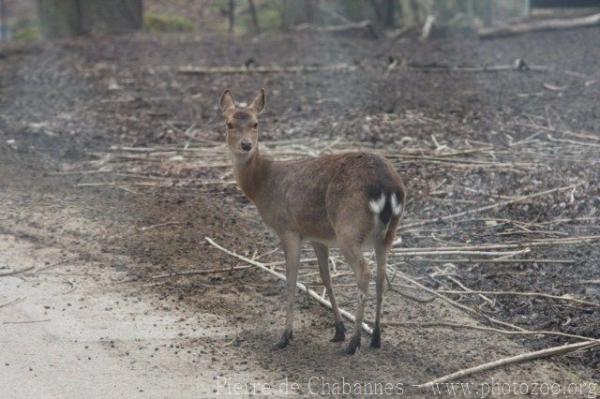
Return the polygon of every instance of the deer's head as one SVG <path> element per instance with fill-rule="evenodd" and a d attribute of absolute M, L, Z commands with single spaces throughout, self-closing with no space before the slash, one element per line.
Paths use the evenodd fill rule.
<path fill-rule="evenodd" d="M 243 162 L 249 159 L 258 147 L 258 115 L 263 111 L 265 104 L 265 92 L 262 88 L 248 107 L 237 107 L 229 90 L 225 90 L 220 99 L 219 105 L 225 119 L 226 125 L 226 141 L 230 151 L 235 160 Z"/>

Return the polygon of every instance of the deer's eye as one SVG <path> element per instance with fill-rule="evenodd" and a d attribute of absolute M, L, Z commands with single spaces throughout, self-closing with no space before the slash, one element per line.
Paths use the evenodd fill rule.
<path fill-rule="evenodd" d="M 255 122 L 253 125 L 253 127 L 255 130 L 258 126 L 258 123 Z"/>
<path fill-rule="evenodd" d="M 227 123 L 227 129 L 231 130 L 232 129 L 234 128 L 234 125 L 231 123 Z"/>

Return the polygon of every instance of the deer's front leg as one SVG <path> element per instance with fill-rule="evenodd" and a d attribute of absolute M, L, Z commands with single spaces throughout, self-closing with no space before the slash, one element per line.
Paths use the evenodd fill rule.
<path fill-rule="evenodd" d="M 286 259 L 287 296 L 287 302 L 286 325 L 285 329 L 279 341 L 275 346 L 280 349 L 285 348 L 293 337 L 294 304 L 295 300 L 296 286 L 299 263 L 301 241 L 299 235 L 291 232 L 287 232 L 280 235 L 282 247 L 285 253 Z"/>

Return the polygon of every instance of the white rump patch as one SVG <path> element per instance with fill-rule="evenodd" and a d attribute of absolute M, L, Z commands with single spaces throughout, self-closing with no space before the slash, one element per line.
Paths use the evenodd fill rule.
<path fill-rule="evenodd" d="M 372 200 L 369 202 L 369 206 L 372 211 L 376 214 L 379 214 L 383 209 L 385 205 L 385 196 L 383 192 L 378 200 Z"/>
<path fill-rule="evenodd" d="M 395 216 L 397 216 L 401 213 L 402 209 L 402 204 L 399 204 L 395 193 L 392 193 L 390 196 L 391 206 L 392 204 L 392 210 Z"/>

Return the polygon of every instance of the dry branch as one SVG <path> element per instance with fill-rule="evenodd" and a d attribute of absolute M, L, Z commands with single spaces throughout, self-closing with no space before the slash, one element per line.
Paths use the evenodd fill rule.
<path fill-rule="evenodd" d="M 239 266 L 227 268 L 193 270 L 177 272 L 155 275 L 150 278 L 154 279 L 158 279 L 174 277 L 182 276 L 197 275 L 201 275 L 219 273 L 225 273 L 233 271 L 244 270 L 249 268 L 252 266 L 247 265 L 245 266 Z"/>
<path fill-rule="evenodd" d="M 506 249 L 513 249 L 525 247 L 566 244 L 578 244 L 590 241 L 600 240 L 600 235 L 594 235 L 590 236 L 580 236 L 561 238 L 540 239 L 528 241 L 518 242 L 513 241 L 502 244 L 490 244 L 470 245 L 460 246 L 438 247 L 424 247 L 420 248 L 416 247 L 406 248 L 395 248 L 393 252 L 401 255 L 404 253 L 416 254 L 420 253 L 425 254 L 432 254 L 453 251 L 477 251 L 495 249 L 493 250 Z"/>
<path fill-rule="evenodd" d="M 526 33 L 539 31 L 552 30 L 569 29 L 587 27 L 598 25 L 600 24 L 600 13 L 582 17 L 565 19 L 552 19 L 522 23 L 498 27 L 484 28 L 479 31 L 479 37 L 482 39 L 511 36 Z"/>
<path fill-rule="evenodd" d="M 17 298 L 6 303 L 2 304 L 0 304 L 0 308 L 2 308 L 10 305 L 13 304 L 20 302 L 26 298 L 22 297 L 21 298 Z"/>
<path fill-rule="evenodd" d="M 600 307 L 600 304 L 574 298 L 534 292 L 503 291 L 491 291 L 479 290 L 481 291 L 473 290 L 468 291 L 452 290 L 437 290 L 437 292 L 448 294 L 459 294 L 463 295 L 467 294 L 476 295 L 485 295 L 508 296 L 522 296 L 544 298 L 571 302 L 583 305 L 596 307 Z"/>
<path fill-rule="evenodd" d="M 272 270 L 262 263 L 240 255 L 221 246 L 208 237 L 205 237 L 206 241 L 213 246 L 223 252 L 229 255 L 237 258 L 245 262 L 255 266 L 273 275 L 281 280 L 286 281 L 287 280 L 284 274 Z M 303 283 L 297 282 L 297 288 L 306 293 L 311 297 L 326 307 L 331 308 L 331 303 L 322 297 L 315 291 L 306 287 Z M 349 312 L 340 308 L 339 310 L 341 315 L 345 317 L 350 321 L 355 322 L 355 317 Z M 363 322 L 362 324 L 362 328 L 367 334 L 372 334 L 372 328 Z"/>
<path fill-rule="evenodd" d="M 477 317 L 481 317 L 490 322 L 494 324 L 501 325 L 515 330 L 522 331 L 526 331 L 524 328 L 496 319 L 490 316 L 488 316 L 469 307 L 453 300 L 435 290 L 428 287 L 420 283 L 414 279 L 409 277 L 401 272 L 395 274 L 400 278 L 429 293 L 439 298 L 453 306 L 469 314 Z"/>
<path fill-rule="evenodd" d="M 413 251 L 403 251 L 396 249 L 393 252 L 403 256 L 411 256 L 434 255 L 470 255 L 493 256 L 510 256 L 529 252 L 529 249 L 527 248 L 523 250 L 515 251 L 480 251 L 458 250 L 446 250 L 442 249 L 433 251 L 421 251 L 417 250 Z"/>
<path fill-rule="evenodd" d="M 570 264 L 577 262 L 574 260 L 546 259 L 523 259 L 519 258 L 503 259 L 468 259 L 463 258 L 459 259 L 425 259 L 421 260 L 431 263 L 538 263 L 561 264 Z"/>
<path fill-rule="evenodd" d="M 509 365 L 563 354 L 580 350 L 593 348 L 599 346 L 600 342 L 591 342 L 587 341 L 573 344 L 568 344 L 537 351 L 526 353 L 497 360 L 473 367 L 461 370 L 435 379 L 416 386 L 418 388 L 428 388 L 440 383 L 454 380 Z"/>
<path fill-rule="evenodd" d="M 483 73 L 506 72 L 525 72 L 529 71 L 534 72 L 548 72 L 553 69 L 544 65 L 528 65 L 522 59 L 518 59 L 512 64 L 488 65 L 475 66 L 455 65 L 451 65 L 435 63 L 429 64 L 413 63 L 409 63 L 408 66 L 413 69 L 421 70 L 425 72 L 450 72 L 473 73 Z"/>
<path fill-rule="evenodd" d="M 324 71 L 351 72 L 357 70 L 356 66 L 343 63 L 339 63 L 337 64 L 311 65 L 281 66 L 276 65 L 268 66 L 259 66 L 250 68 L 245 66 L 225 66 L 203 67 L 196 67 L 192 66 L 180 67 L 176 72 L 183 74 L 233 74 L 256 73 L 303 73 Z"/>
<path fill-rule="evenodd" d="M 0 277 L 12 276 L 15 275 L 23 273 L 31 270 L 35 268 L 32 266 L 23 269 L 0 273 Z"/>
<path fill-rule="evenodd" d="M 306 31 L 316 32 L 331 33 L 342 32 L 356 30 L 365 30 L 376 38 L 377 36 L 370 21 L 365 20 L 360 22 L 350 22 L 342 24 L 329 26 L 318 26 L 311 24 L 300 24 L 292 29 L 299 32 Z"/>
<path fill-rule="evenodd" d="M 436 16 L 434 15 L 428 15 L 424 23 L 421 34 L 420 39 L 423 41 L 428 39 L 431 33 L 431 32 L 436 20 Z"/>
<path fill-rule="evenodd" d="M 582 185 L 584 183 L 579 183 L 579 184 L 556 188 L 514 198 L 494 204 L 468 210 L 454 214 L 448 215 L 435 219 L 429 219 L 404 225 L 399 229 L 401 230 L 412 227 L 421 226 L 441 221 L 454 219 L 468 215 L 485 211 L 506 206 L 507 205 L 542 196 L 557 192 L 568 190 Z"/>
<path fill-rule="evenodd" d="M 469 329 L 488 332 L 492 332 L 507 335 L 527 336 L 534 335 L 558 336 L 579 339 L 583 341 L 594 342 L 600 343 L 600 339 L 591 338 L 574 334 L 565 333 L 554 331 L 543 330 L 533 331 L 530 330 L 520 331 L 507 330 L 484 326 L 469 325 L 442 321 L 440 322 L 385 322 L 384 325 L 392 327 L 421 328 L 436 328 Z"/>
<path fill-rule="evenodd" d="M 170 222 L 166 222 L 152 225 L 136 228 L 138 231 L 142 232 L 156 228 L 174 225 L 180 225 L 185 223 L 183 222 L 177 222 L 174 221 Z"/>
<path fill-rule="evenodd" d="M 48 322 L 52 320 L 50 319 L 43 319 L 39 320 L 34 320 L 14 321 L 3 321 L 2 323 L 3 325 L 16 324 L 30 324 L 35 323 Z"/>
<path fill-rule="evenodd" d="M 472 289 L 464 285 L 462 282 L 450 275 L 445 275 L 444 277 L 449 280 L 453 282 L 461 288 L 464 290 L 462 291 L 475 292 Z M 483 294 L 479 294 L 479 297 L 486 301 L 492 308 L 494 305 L 494 301 L 487 297 Z M 441 289 L 437 291 L 441 292 Z"/>

